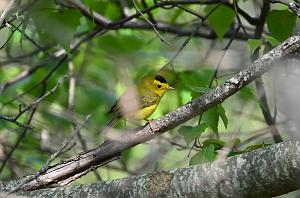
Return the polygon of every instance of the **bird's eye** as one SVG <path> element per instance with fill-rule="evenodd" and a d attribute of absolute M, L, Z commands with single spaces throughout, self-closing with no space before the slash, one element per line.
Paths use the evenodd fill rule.
<path fill-rule="evenodd" d="M 161 85 L 157 85 L 157 88 L 161 88 Z"/>

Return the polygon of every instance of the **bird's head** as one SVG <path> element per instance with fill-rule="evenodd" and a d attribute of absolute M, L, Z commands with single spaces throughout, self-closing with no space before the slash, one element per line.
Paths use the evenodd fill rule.
<path fill-rule="evenodd" d="M 154 78 L 149 78 L 150 83 L 148 83 L 149 89 L 153 92 L 161 97 L 165 94 L 166 91 L 174 89 L 174 88 L 170 86 L 164 77 L 160 75 L 155 75 Z"/>

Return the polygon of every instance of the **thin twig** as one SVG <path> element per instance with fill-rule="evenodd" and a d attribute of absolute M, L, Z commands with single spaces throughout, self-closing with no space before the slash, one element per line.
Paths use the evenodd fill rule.
<path fill-rule="evenodd" d="M 45 49 L 45 47 L 40 46 L 37 42 L 25 33 L 25 30 L 24 32 L 18 28 L 20 27 L 18 26 L 13 25 L 15 24 L 9 24 L 8 22 L 6 23 L 10 25 L 7 27 L 11 27 L 10 26 L 14 28 L 19 32 L 22 33 L 23 36 L 28 40 L 38 49 L 42 52 L 46 54 L 48 56 L 52 56 L 52 55 L 48 53 Z"/>
<path fill-rule="evenodd" d="M 150 10 L 147 14 L 149 18 L 149 19 L 154 25 L 156 22 L 153 15 L 152 14 Z M 148 6 L 146 0 L 141 0 L 142 6 L 143 4 L 144 9 L 148 8 Z"/>
<path fill-rule="evenodd" d="M 160 69 L 160 71 L 164 69 L 166 67 L 170 65 L 172 66 L 175 60 L 179 55 L 182 51 L 199 29 L 204 23 L 211 14 L 224 2 L 222 1 L 214 7 L 204 18 L 201 18 L 202 22 L 198 24 L 194 30 L 189 36 L 190 37 L 187 37 L 179 49 L 173 57 Z"/>
<path fill-rule="evenodd" d="M 70 77 L 69 83 L 69 87 L 68 104 L 68 109 L 71 110 L 73 109 L 74 105 L 75 90 L 76 84 L 76 79 L 74 71 L 74 65 L 72 61 L 69 61 L 68 64 L 69 73 Z"/>
<path fill-rule="evenodd" d="M 0 50 L 4 49 L 4 48 L 8 43 L 14 34 L 17 30 L 17 28 L 18 28 L 22 25 L 22 21 L 17 27 L 16 25 L 16 28 L 11 30 L 11 34 L 10 35 L 5 42 L 0 48 Z M 11 27 L 11 26 L 7 24 L 7 27 Z"/>
<path fill-rule="evenodd" d="M 17 12 L 7 21 L 5 22 L 11 23 L 15 20 L 19 18 L 19 16 L 20 16 L 30 9 L 38 0 L 32 0 L 34 1 L 30 1 L 29 5 L 28 5 L 24 8 L 21 10 Z M 1 25 L 0 26 L 0 30 L 5 27 L 6 27 L 6 24 L 1 23 L 3 24 Z"/>
<path fill-rule="evenodd" d="M 24 128 L 33 128 L 26 124 L 25 126 L 17 121 L 24 113 L 31 109 L 35 109 L 41 101 L 45 99 L 47 97 L 53 94 L 56 90 L 64 81 L 67 77 L 68 76 L 64 76 L 52 89 L 48 91 L 40 97 L 34 101 L 29 105 L 23 109 L 20 106 L 19 113 L 15 116 L 11 116 L 1 115 L 0 113 L 0 119 L 4 119 L 5 120 L 13 123 Z"/>
<path fill-rule="evenodd" d="M 12 8 L 16 1 L 17 0 L 10 0 L 7 5 L 7 6 L 3 12 L 2 13 L 0 17 L 0 27 L 1 27 L 5 19 Z"/>
<path fill-rule="evenodd" d="M 278 130 L 275 125 L 274 119 L 271 114 L 270 108 L 268 102 L 265 91 L 265 89 L 262 78 L 260 77 L 255 80 L 256 90 L 257 93 L 259 98 L 259 105 L 266 123 L 270 126 L 272 126 L 270 131 L 274 140 L 274 142 L 278 143 L 283 141 L 283 140 Z M 270 10 L 270 0 L 266 1 L 264 1 L 259 18 L 261 22 L 256 27 L 255 31 L 255 35 L 256 39 L 261 39 L 263 33 L 264 27 L 264 25 L 266 21 L 267 16 Z M 255 61 L 259 56 L 259 49 L 256 49 L 252 55 L 250 60 Z"/>
<path fill-rule="evenodd" d="M 154 31 L 158 37 L 159 37 L 161 41 L 165 43 L 169 46 L 172 46 L 167 40 L 163 38 L 155 27 L 155 25 L 148 19 L 144 16 L 144 15 L 139 9 L 135 1 L 136 0 L 132 0 L 137 11 L 140 15 L 141 16 L 152 26 Z"/>
<path fill-rule="evenodd" d="M 74 70 L 74 65 L 72 61 L 69 61 L 68 64 L 70 79 L 69 84 L 69 88 L 68 105 L 68 109 L 72 114 L 72 121 L 73 129 L 75 130 L 78 125 L 78 122 L 76 121 L 74 109 L 75 90 L 76 84 L 76 78 Z M 86 152 L 88 149 L 86 142 L 82 136 L 80 132 L 78 132 L 77 135 L 77 137 L 81 145 L 83 151 Z M 102 181 L 102 179 L 100 175 L 97 171 L 98 170 L 94 170 L 95 177 L 96 177 L 98 181 Z"/>
<path fill-rule="evenodd" d="M 177 5 L 175 6 L 185 11 L 186 12 L 191 14 L 199 18 L 203 21 L 205 20 L 205 18 L 192 10 L 182 7 L 184 6 Z"/>
<path fill-rule="evenodd" d="M 13 85 L 26 78 L 34 73 L 39 69 L 43 67 L 48 64 L 51 60 L 52 59 L 48 58 L 35 65 L 33 65 L 27 70 L 25 70 L 15 77 L 11 79 L 3 84 L 1 85 L 0 83 L 0 93 L 4 94 L 3 93 L 9 86 Z"/>
<path fill-rule="evenodd" d="M 130 16 L 130 8 L 129 10 L 128 5 L 126 1 L 124 0 L 119 0 L 120 6 L 124 16 L 126 17 Z"/>
<path fill-rule="evenodd" d="M 35 174 L 28 177 L 24 180 L 11 191 L 11 193 L 18 191 L 22 186 L 36 178 L 42 174 L 46 172 L 52 162 L 63 153 L 73 147 L 73 146 L 75 142 L 75 138 L 80 131 L 89 121 L 91 117 L 92 116 L 88 115 L 82 124 L 76 127 L 72 136 L 65 140 L 61 147 L 53 154 L 50 157 L 42 168 L 36 173 Z"/>
<path fill-rule="evenodd" d="M 0 174 L 1 174 L 5 166 L 6 162 L 10 159 L 12 155 L 19 145 L 24 138 L 25 138 L 28 131 L 28 128 L 24 128 L 21 134 L 17 140 L 15 144 L 8 154 L 6 155 L 4 160 L 0 168 Z M 28 120 L 26 124 L 29 125 L 32 121 L 34 115 L 37 109 L 37 106 L 34 106 L 31 112 Z M 45 85 L 44 83 L 42 88 L 41 95 L 42 96 L 44 94 L 46 86 Z"/>
<path fill-rule="evenodd" d="M 239 15 L 238 8 L 238 4 L 236 0 L 233 0 L 234 9 L 236 18 L 238 22 L 238 24 L 242 29 L 245 35 L 248 36 L 247 32 L 243 24 L 242 23 L 242 22 Z"/>

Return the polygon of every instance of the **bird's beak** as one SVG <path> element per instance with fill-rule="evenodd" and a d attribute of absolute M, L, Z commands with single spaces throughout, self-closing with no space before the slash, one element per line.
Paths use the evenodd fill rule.
<path fill-rule="evenodd" d="M 175 88 L 171 86 L 170 87 L 169 85 L 168 90 L 175 90 Z"/>

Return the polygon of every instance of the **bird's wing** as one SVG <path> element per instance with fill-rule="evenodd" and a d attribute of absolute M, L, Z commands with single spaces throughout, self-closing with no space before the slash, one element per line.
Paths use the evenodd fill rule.
<path fill-rule="evenodd" d="M 117 100 L 107 113 L 108 114 L 112 114 L 118 112 L 119 112 L 120 109 L 118 103 L 119 103 L 118 100 Z"/>
<path fill-rule="evenodd" d="M 157 103 L 157 99 L 159 98 L 149 95 L 145 96 L 141 96 L 141 100 L 140 98 L 141 104 L 140 103 L 141 109 L 147 107 L 151 106 Z"/>
<path fill-rule="evenodd" d="M 143 108 L 151 106 L 157 103 L 158 102 L 156 101 L 160 99 L 156 96 L 148 93 L 148 94 L 141 96 L 138 97 L 139 106 L 138 109 L 143 109 Z M 121 112 L 120 102 L 118 99 L 106 114 L 113 114 L 117 117 L 123 116 L 121 114 Z M 130 102 L 134 102 L 131 99 L 127 101 Z M 122 95 L 121 97 L 123 97 Z"/>

